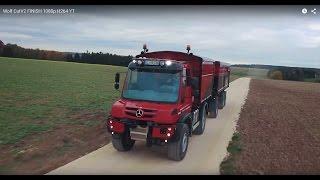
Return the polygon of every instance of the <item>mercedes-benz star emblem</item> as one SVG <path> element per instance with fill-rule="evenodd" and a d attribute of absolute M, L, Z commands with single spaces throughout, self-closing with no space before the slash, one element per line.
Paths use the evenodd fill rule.
<path fill-rule="evenodd" d="M 136 117 L 142 117 L 143 113 L 143 110 L 142 109 L 138 109 L 136 112 Z"/>

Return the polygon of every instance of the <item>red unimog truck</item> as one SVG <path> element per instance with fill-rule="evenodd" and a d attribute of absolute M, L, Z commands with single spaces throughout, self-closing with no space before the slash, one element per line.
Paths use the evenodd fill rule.
<path fill-rule="evenodd" d="M 147 146 L 158 145 L 168 145 L 168 159 L 179 161 L 184 158 L 188 147 L 189 137 L 194 134 L 197 135 L 204 133 L 206 122 L 206 116 L 216 118 L 218 114 L 218 109 L 222 109 L 226 103 L 226 93 L 225 89 L 229 86 L 230 72 L 230 68 L 229 64 L 214 60 L 193 55 L 190 51 L 190 46 L 187 46 L 187 53 L 171 51 L 167 51 L 149 52 L 144 44 L 144 50 L 130 62 L 124 83 L 120 99 L 113 104 L 110 115 L 107 122 L 108 130 L 112 135 L 112 143 L 115 149 L 119 151 L 127 151 L 131 149 L 136 141 L 145 141 Z M 118 72 L 115 77 L 115 88 L 119 90 L 119 81 L 120 75 Z"/>

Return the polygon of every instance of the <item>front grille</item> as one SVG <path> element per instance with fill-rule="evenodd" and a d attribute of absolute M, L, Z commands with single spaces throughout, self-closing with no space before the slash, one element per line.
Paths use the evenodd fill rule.
<path fill-rule="evenodd" d="M 142 108 L 143 112 L 143 114 L 141 118 L 153 118 L 155 115 L 157 111 L 158 110 L 146 109 Z M 130 116 L 135 117 L 136 117 L 136 113 L 139 108 L 130 107 L 126 107 L 125 109 L 125 113 Z"/>

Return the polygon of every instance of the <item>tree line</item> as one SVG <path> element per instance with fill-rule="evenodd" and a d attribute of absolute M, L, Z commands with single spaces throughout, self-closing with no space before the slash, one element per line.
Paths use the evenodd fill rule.
<path fill-rule="evenodd" d="M 122 66 L 128 66 L 128 65 L 132 59 L 132 56 L 121 56 L 114 54 L 98 52 L 99 53 L 91 52 L 91 53 L 87 51 L 88 52 L 83 53 L 67 54 L 66 57 L 67 61 L 74 62 L 84 63 L 97 64 L 113 65 Z"/>
<path fill-rule="evenodd" d="M 21 58 L 32 59 L 46 60 L 63 61 L 83 63 L 98 64 L 110 65 L 123 66 L 128 66 L 133 56 L 122 56 L 114 54 L 109 53 L 95 52 L 75 53 L 65 52 L 53 51 L 36 49 L 24 48 L 15 44 L 4 44 L 0 39 L 0 56 L 7 57 Z"/>
<path fill-rule="evenodd" d="M 255 64 L 243 65 L 238 64 L 234 65 L 231 65 L 236 67 L 255 68 L 267 69 L 269 70 L 267 76 L 271 79 L 288 80 L 299 81 L 303 81 L 306 79 L 319 79 L 320 77 L 320 69 L 314 68 L 293 67 L 282 66 L 264 65 Z"/>
<path fill-rule="evenodd" d="M 302 68 L 283 67 L 282 67 L 278 68 L 274 68 L 269 70 L 267 76 L 272 79 L 286 80 L 299 81 L 304 81 L 304 72 Z"/>

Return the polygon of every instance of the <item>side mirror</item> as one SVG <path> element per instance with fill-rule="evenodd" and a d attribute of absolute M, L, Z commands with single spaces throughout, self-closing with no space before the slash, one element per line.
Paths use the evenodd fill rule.
<path fill-rule="evenodd" d="M 115 80 L 114 87 L 117 91 L 119 88 L 120 74 L 118 73 L 115 74 Z"/>

